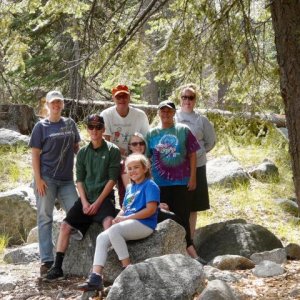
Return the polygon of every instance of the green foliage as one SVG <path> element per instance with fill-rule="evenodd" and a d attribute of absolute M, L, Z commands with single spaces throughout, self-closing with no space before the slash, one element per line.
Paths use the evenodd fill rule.
<path fill-rule="evenodd" d="M 276 129 L 270 124 L 256 120 L 251 121 L 248 127 L 247 123 L 250 121 L 239 119 L 236 121 L 229 118 L 210 114 L 209 118 L 214 121 L 217 134 L 218 141 L 216 146 L 209 155 L 211 157 L 216 157 L 229 154 L 236 158 L 245 169 L 252 166 L 257 165 L 267 158 L 273 161 L 279 169 L 279 176 L 270 178 L 266 181 L 261 181 L 251 178 L 249 184 L 238 184 L 231 188 L 214 185 L 209 187 L 209 191 L 211 203 L 211 209 L 207 211 L 199 213 L 198 222 L 198 226 L 204 226 L 216 222 L 225 221 L 229 219 L 240 218 L 244 218 L 247 222 L 262 225 L 272 232 L 286 244 L 292 242 L 299 243 L 299 222 L 294 218 L 294 214 L 288 212 L 279 205 L 275 203 L 274 199 L 283 198 L 285 199 L 294 196 L 294 188 L 293 184 L 290 157 L 288 150 L 288 143 Z M 263 128 L 264 134 L 259 134 Z M 237 132 L 243 134 L 237 136 Z"/>
<path fill-rule="evenodd" d="M 0 164 L 1 174 L 0 187 L 0 191 L 4 191 L 17 186 L 18 185 L 26 184 L 32 180 L 32 176 L 31 161 L 30 153 L 27 147 L 15 146 L 0 146 Z"/>
<path fill-rule="evenodd" d="M 7 234 L 0 234 L 0 254 L 2 254 L 7 246 L 8 246 L 10 238 Z"/>
<path fill-rule="evenodd" d="M 116 83 L 125 83 L 133 87 L 138 101 L 145 85 L 149 83 L 148 78 L 149 72 L 153 73 L 158 86 L 160 100 L 170 96 L 175 88 L 185 82 L 194 82 L 200 85 L 203 97 L 202 102 L 205 106 L 210 105 L 222 86 L 225 90 L 223 96 L 215 101 L 214 105 L 236 111 L 245 110 L 272 110 L 278 112 L 283 109 L 279 95 L 278 69 L 275 59 L 274 37 L 269 11 L 265 9 L 263 1 L 232 1 L 210 2 L 206 0 L 193 0 L 157 1 L 154 6 L 148 9 L 149 2 L 131 1 L 120 2 L 112 1 L 51 0 L 44 2 L 40 0 L 24 0 L 16 1 L 8 0 L 0 3 L 0 54 L 2 58 L 0 83 L 3 93 L 0 97 L 17 102 L 33 102 L 38 93 L 54 88 L 59 88 L 68 97 L 98 98 L 102 88 L 109 90 Z"/>

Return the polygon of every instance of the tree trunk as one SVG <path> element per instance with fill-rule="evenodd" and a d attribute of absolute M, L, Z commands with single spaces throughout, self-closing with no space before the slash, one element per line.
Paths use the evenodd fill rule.
<path fill-rule="evenodd" d="M 280 70 L 280 84 L 281 92 L 285 107 L 288 132 L 290 141 L 289 145 L 292 162 L 293 179 L 294 183 L 299 210 L 300 210 L 300 85 L 299 81 L 300 75 L 300 2 L 297 0 L 275 0 L 271 2 L 271 10 L 273 25 L 275 33 L 275 41 L 277 52 L 277 58 Z"/>
<path fill-rule="evenodd" d="M 150 72 L 146 74 L 147 79 L 149 80 L 149 84 L 148 84 L 144 87 L 143 88 L 143 95 L 142 100 L 147 101 L 148 104 L 152 104 L 157 105 L 159 101 L 158 102 L 159 94 L 159 89 L 158 84 L 159 83 L 155 82 L 154 77 L 156 76 L 156 72 Z"/>
<path fill-rule="evenodd" d="M 81 97 L 81 86 L 80 65 L 79 63 L 80 59 L 80 50 L 79 43 L 80 42 L 76 41 L 70 43 L 73 44 L 72 55 L 72 59 L 70 64 L 69 75 L 69 83 L 70 81 L 69 88 L 69 94 L 72 99 L 80 99 Z"/>

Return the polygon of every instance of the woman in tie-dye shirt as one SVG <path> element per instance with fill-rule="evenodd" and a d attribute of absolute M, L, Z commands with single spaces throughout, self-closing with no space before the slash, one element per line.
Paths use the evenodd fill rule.
<path fill-rule="evenodd" d="M 189 222 L 190 208 L 190 201 L 192 194 L 196 187 L 196 152 L 200 147 L 198 141 L 186 125 L 174 123 L 174 117 L 176 110 L 175 104 L 168 100 L 160 103 L 158 107 L 158 112 L 161 122 L 159 126 L 154 128 L 149 131 L 146 137 L 147 143 L 147 154 L 151 160 L 151 167 L 152 175 L 154 180 L 160 188 L 161 194 L 161 202 L 167 203 L 169 207 L 181 220 L 181 224 L 186 230 L 187 251 L 191 257 L 196 258 L 203 263 L 205 262 L 198 257 L 191 238 Z"/>

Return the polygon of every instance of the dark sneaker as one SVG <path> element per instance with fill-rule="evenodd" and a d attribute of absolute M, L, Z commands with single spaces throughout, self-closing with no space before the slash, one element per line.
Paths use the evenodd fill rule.
<path fill-rule="evenodd" d="M 206 261 L 200 257 L 195 258 L 197 261 L 203 265 L 207 265 L 207 261 Z"/>
<path fill-rule="evenodd" d="M 45 278 L 45 281 L 51 281 L 60 280 L 64 278 L 63 272 L 62 269 L 57 267 L 53 266 L 48 272 L 44 278 Z"/>
<path fill-rule="evenodd" d="M 78 289 L 85 292 L 88 291 L 92 291 L 96 290 L 99 291 L 103 289 L 102 277 L 101 276 L 94 273 L 91 273 L 88 279 L 85 283 L 78 285 Z"/>
<path fill-rule="evenodd" d="M 41 264 L 40 269 L 40 277 L 45 277 L 48 272 L 52 266 L 53 265 L 53 261 L 49 261 L 51 262 L 45 262 Z"/>

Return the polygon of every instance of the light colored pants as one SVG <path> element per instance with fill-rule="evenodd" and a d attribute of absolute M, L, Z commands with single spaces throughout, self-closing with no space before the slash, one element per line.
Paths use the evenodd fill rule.
<path fill-rule="evenodd" d="M 104 267 L 107 257 L 108 248 L 112 245 L 120 261 L 129 257 L 128 249 L 126 244 L 126 240 L 136 240 L 145 238 L 152 234 L 153 230 L 149 227 L 143 224 L 137 220 L 127 220 L 113 225 L 109 228 L 98 235 L 96 242 L 96 246 L 93 265 L 101 266 Z"/>
<path fill-rule="evenodd" d="M 53 212 L 56 198 L 58 200 L 61 206 L 65 212 L 68 212 L 78 198 L 78 195 L 73 181 L 65 181 L 57 180 L 47 177 L 43 177 L 43 178 L 47 185 L 46 192 L 45 196 L 41 197 L 37 192 L 34 183 L 34 189 L 36 198 L 37 208 L 37 218 L 38 232 L 39 244 L 40 258 L 42 262 L 54 261 L 53 250 L 52 234 Z"/>

